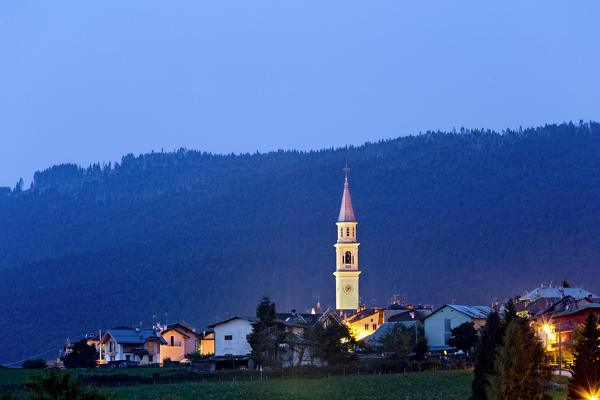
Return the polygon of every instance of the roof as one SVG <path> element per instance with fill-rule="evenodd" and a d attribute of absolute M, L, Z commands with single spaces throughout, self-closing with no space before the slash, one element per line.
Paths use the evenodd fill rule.
<path fill-rule="evenodd" d="M 346 177 L 346 182 L 345 182 L 340 210 L 338 218 L 338 222 L 356 222 L 352 205 L 348 182 Z"/>
<path fill-rule="evenodd" d="M 416 325 L 416 321 L 403 321 L 401 322 L 386 322 L 381 325 L 374 333 L 362 339 L 363 342 L 370 345 L 377 345 L 381 338 L 382 338 L 389 333 L 396 327 L 400 328 L 405 327 L 411 328 Z"/>
<path fill-rule="evenodd" d="M 384 311 L 381 309 L 364 309 L 353 315 L 349 318 L 348 318 L 347 322 L 351 324 L 375 314 L 379 315 L 379 313 Z"/>
<path fill-rule="evenodd" d="M 128 328 L 121 327 L 108 330 L 103 339 L 106 338 L 106 335 L 110 335 L 117 343 L 136 344 L 144 344 L 149 340 L 153 338 L 158 340 L 162 344 L 166 344 L 166 341 L 160 336 L 160 332 L 156 331 L 153 329 L 143 329 L 136 330 L 136 328 Z"/>
<path fill-rule="evenodd" d="M 219 325 L 227 323 L 236 319 L 247 320 L 245 321 L 253 322 L 257 320 L 256 318 L 252 317 L 243 317 L 235 316 L 228 319 L 208 326 L 208 328 L 213 328 Z"/>
<path fill-rule="evenodd" d="M 175 327 L 170 327 L 172 328 L 168 328 L 160 333 L 162 334 L 160 335 L 164 335 L 171 331 L 173 331 L 177 332 L 183 336 L 184 338 L 189 339 L 190 337 L 181 329 L 179 329 Z"/>
<path fill-rule="evenodd" d="M 276 316 L 277 318 L 287 325 L 290 326 L 294 324 L 305 325 L 314 325 L 318 321 L 322 314 L 298 313 L 277 313 Z"/>
<path fill-rule="evenodd" d="M 452 308 L 452 309 L 470 317 L 474 319 L 485 319 L 489 313 L 493 312 L 492 308 L 488 306 L 474 306 L 462 305 L 446 304 L 436 310 L 423 319 L 426 319 L 430 317 L 446 307 Z"/>
<path fill-rule="evenodd" d="M 582 311 L 594 309 L 600 311 L 600 304 L 598 303 L 589 303 L 591 304 L 586 304 L 581 306 L 572 308 L 563 312 L 556 314 L 553 315 L 552 318 L 561 317 L 576 314 Z"/>
<path fill-rule="evenodd" d="M 407 310 L 403 312 L 393 315 L 388 318 L 388 322 L 412 321 L 420 321 L 424 319 L 424 318 L 432 313 L 430 310 Z"/>
<path fill-rule="evenodd" d="M 589 296 L 596 297 L 600 297 L 582 288 L 574 288 L 552 287 L 540 287 L 535 289 L 534 289 L 519 298 L 523 300 L 527 299 L 531 301 L 534 301 L 540 298 L 560 298 L 566 296 L 571 296 L 576 299 L 581 299 Z"/>
<path fill-rule="evenodd" d="M 201 334 L 196 332 L 192 329 L 185 325 L 181 323 L 176 323 L 174 324 L 168 325 L 166 330 L 162 333 L 169 331 L 170 330 L 175 330 L 185 336 L 189 337 L 194 336 L 197 338 L 202 338 Z"/>

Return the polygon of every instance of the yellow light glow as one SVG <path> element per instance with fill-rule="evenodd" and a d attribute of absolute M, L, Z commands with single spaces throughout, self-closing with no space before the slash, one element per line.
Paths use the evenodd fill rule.
<path fill-rule="evenodd" d="M 543 328 L 546 333 L 550 333 L 551 330 L 549 325 L 548 324 L 544 324 Z"/>

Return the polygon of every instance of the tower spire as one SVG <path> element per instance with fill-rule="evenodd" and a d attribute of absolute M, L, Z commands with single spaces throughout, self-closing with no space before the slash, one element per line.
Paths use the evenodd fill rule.
<path fill-rule="evenodd" d="M 349 169 L 346 161 L 346 166 L 342 169 L 345 173 L 345 179 L 344 188 L 340 210 L 338 220 L 338 222 L 356 222 L 353 209 L 349 188 L 348 179 L 348 173 Z"/>

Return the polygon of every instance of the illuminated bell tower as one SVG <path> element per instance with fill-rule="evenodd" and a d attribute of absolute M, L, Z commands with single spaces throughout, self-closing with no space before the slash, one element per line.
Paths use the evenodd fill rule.
<path fill-rule="evenodd" d="M 343 169 L 346 173 L 341 206 L 337 223 L 337 232 L 338 236 L 337 243 L 333 245 L 336 249 L 336 270 L 333 274 L 336 278 L 336 309 L 341 310 L 357 310 L 359 303 L 359 281 L 358 258 L 357 225 L 353 210 L 350 194 L 348 180 L 348 174 L 349 168 L 347 166 Z"/>

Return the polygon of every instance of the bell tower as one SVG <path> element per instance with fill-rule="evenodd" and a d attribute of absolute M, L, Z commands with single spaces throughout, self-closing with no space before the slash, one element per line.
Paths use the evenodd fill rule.
<path fill-rule="evenodd" d="M 349 168 L 347 166 L 343 169 L 345 172 L 345 180 L 341 206 L 337 223 L 336 221 L 338 239 L 334 246 L 336 249 L 336 270 L 333 274 L 336 278 L 336 309 L 341 310 L 357 310 L 359 303 L 359 281 L 358 258 L 357 223 L 355 218 L 350 195 L 348 180 L 348 174 Z"/>

